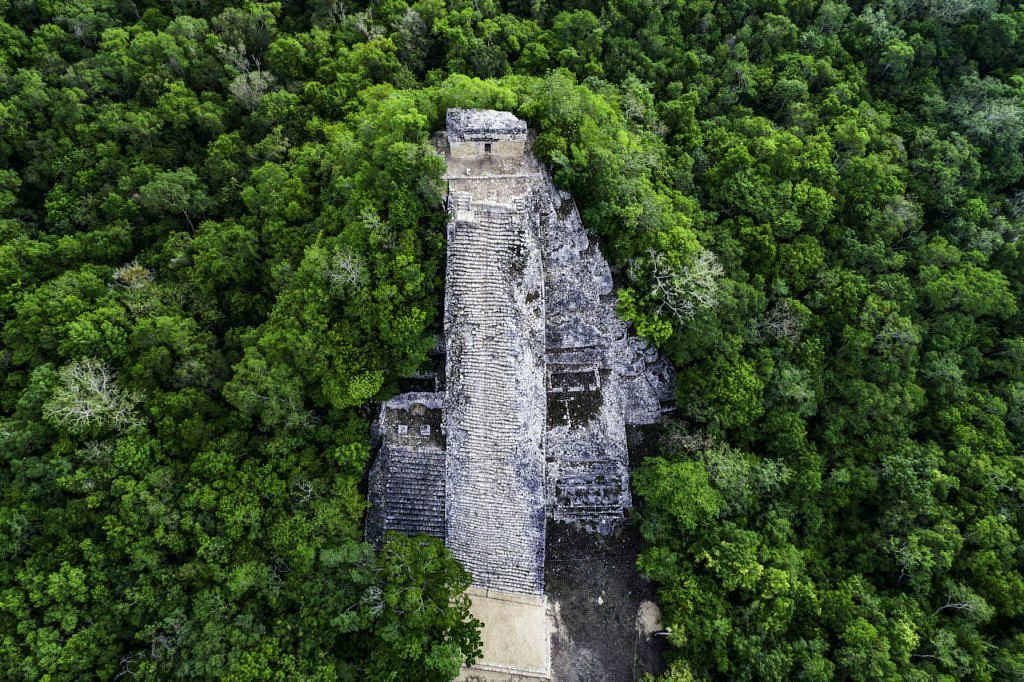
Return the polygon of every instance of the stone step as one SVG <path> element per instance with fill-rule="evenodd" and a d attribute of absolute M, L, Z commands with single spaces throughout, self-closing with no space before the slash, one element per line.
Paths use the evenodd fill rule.
<path fill-rule="evenodd" d="M 414 492 L 409 492 L 396 494 L 392 493 L 389 500 L 391 509 L 406 509 L 423 510 L 438 509 L 444 506 L 444 493 L 442 488 L 440 494 L 418 494 Z"/>
<path fill-rule="evenodd" d="M 397 511 L 387 514 L 385 520 L 385 526 L 399 526 L 408 527 L 412 526 L 424 528 L 444 528 L 445 524 L 443 510 L 442 508 L 437 514 L 400 513 Z"/>

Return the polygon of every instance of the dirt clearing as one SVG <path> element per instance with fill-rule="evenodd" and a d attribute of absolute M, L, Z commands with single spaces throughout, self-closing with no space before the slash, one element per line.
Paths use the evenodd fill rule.
<path fill-rule="evenodd" d="M 666 643 L 652 634 L 660 628 L 660 614 L 656 605 L 653 585 L 639 575 L 634 564 L 643 544 L 635 528 L 627 526 L 610 538 L 586 533 L 561 524 L 548 523 L 545 575 L 546 591 L 553 616 L 552 651 L 552 679 L 558 682 L 630 682 L 641 679 L 645 673 L 661 673 L 664 668 L 660 658 Z"/>

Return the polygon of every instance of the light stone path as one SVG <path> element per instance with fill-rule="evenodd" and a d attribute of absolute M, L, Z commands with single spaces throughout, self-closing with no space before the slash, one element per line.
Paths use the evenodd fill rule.
<path fill-rule="evenodd" d="M 517 595 L 471 588 L 468 593 L 472 601 L 471 613 L 484 623 L 482 660 L 472 669 L 464 669 L 457 679 L 461 682 L 521 682 L 550 679 L 550 617 L 545 596 Z"/>

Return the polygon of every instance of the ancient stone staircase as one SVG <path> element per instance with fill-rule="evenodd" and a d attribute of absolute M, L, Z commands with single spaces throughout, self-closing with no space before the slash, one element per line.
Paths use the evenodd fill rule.
<path fill-rule="evenodd" d="M 543 457 L 524 441 L 522 420 L 531 416 L 529 405 L 523 407 L 522 372 L 524 330 L 517 316 L 512 284 L 515 255 L 526 247 L 526 233 L 509 207 L 462 203 L 460 210 L 472 213 L 473 223 L 455 220 L 449 228 L 446 327 L 449 331 L 449 373 L 446 419 L 452 465 L 449 471 L 447 544 L 474 577 L 474 583 L 493 589 L 522 593 L 540 593 L 543 588 L 543 469 Z"/>
<path fill-rule="evenodd" d="M 388 452 L 390 472 L 387 482 L 387 498 L 389 502 L 386 512 L 384 529 L 409 534 L 425 533 L 443 540 L 445 529 L 445 469 L 446 453 L 442 450 L 427 448 L 407 448 L 397 447 Z"/>

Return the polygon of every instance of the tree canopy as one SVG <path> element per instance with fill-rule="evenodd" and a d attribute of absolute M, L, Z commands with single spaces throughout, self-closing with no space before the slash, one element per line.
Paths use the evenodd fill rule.
<path fill-rule="evenodd" d="M 615 270 L 620 312 L 678 368 L 678 408 L 635 472 L 639 525 L 648 545 L 639 567 L 657 583 L 672 646 L 668 679 L 1014 679 L 1024 676 L 1024 557 L 1021 553 L 1024 415 L 1024 10 L 1001 0 L 758 2 L 440 0 L 249 2 L 0 1 L 0 669 L 5 679 L 137 678 L 387 680 L 446 680 L 479 654 L 479 634 L 462 593 L 469 578 L 436 540 L 395 536 L 377 553 L 362 542 L 363 493 L 374 405 L 426 364 L 441 328 L 444 253 L 443 164 L 429 142 L 449 106 L 503 108 L 525 118 L 537 134 L 534 147 L 562 189 L 570 190 Z"/>

